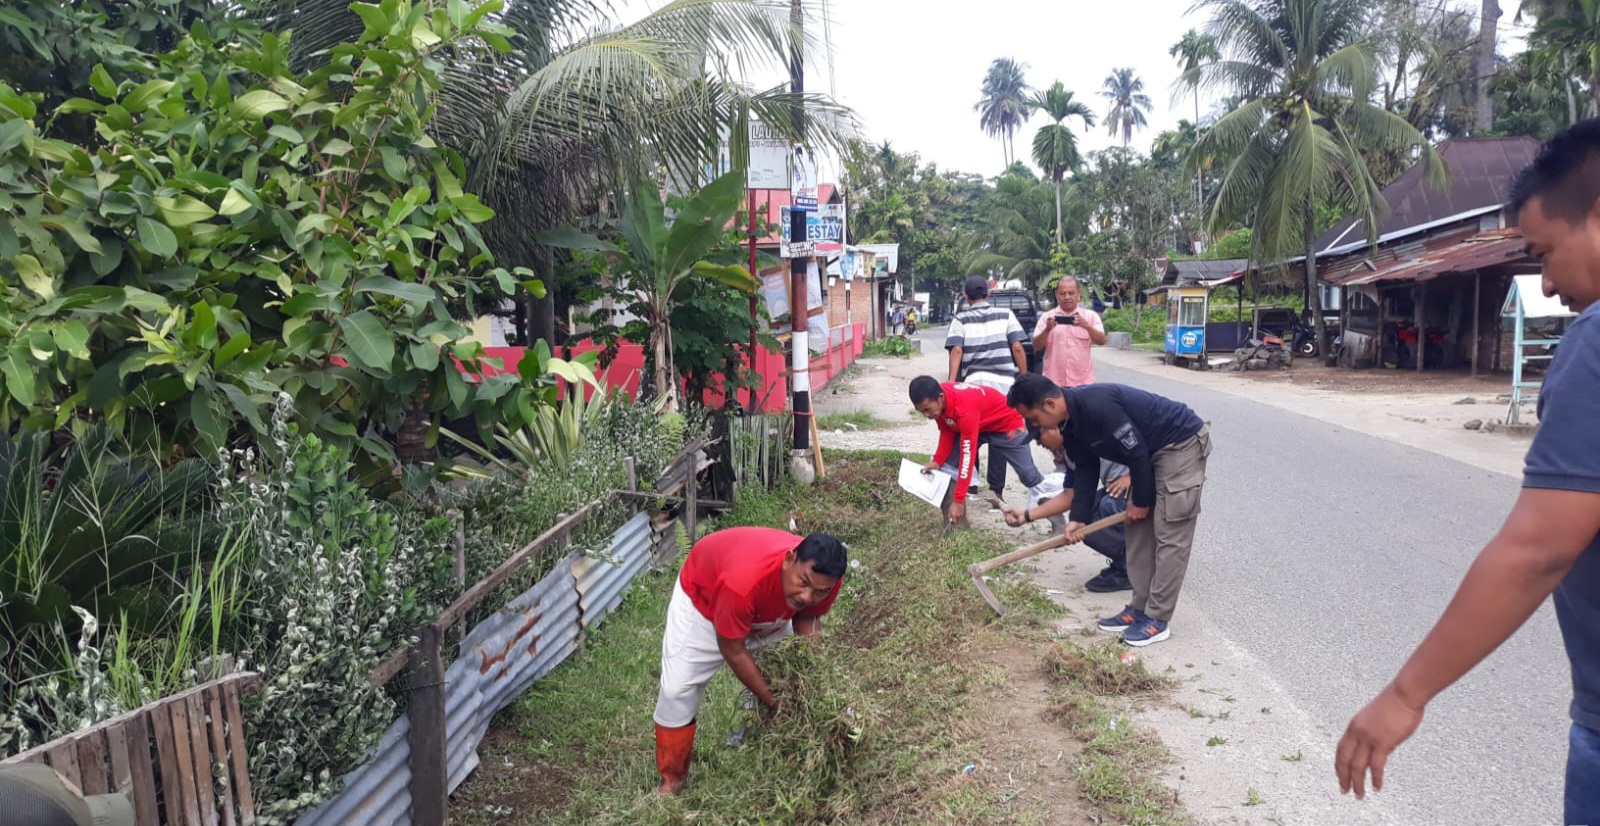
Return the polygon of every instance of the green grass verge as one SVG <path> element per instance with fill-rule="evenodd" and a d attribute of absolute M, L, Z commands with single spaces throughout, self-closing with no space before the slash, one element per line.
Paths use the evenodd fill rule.
<path fill-rule="evenodd" d="M 1056 686 L 1058 702 L 1047 713 L 1085 744 L 1079 758 L 1078 776 L 1079 792 L 1084 799 L 1122 823 L 1144 826 L 1177 826 L 1189 822 L 1186 813 L 1176 804 L 1173 793 L 1151 778 L 1171 757 L 1153 733 L 1134 724 L 1129 715 L 1132 703 L 1148 698 L 1170 687 L 1169 679 L 1148 673 L 1141 661 L 1125 665 L 1120 658 L 1127 649 L 1116 643 L 1102 643 L 1086 648 L 1064 643 L 1047 650 L 1042 662 L 1046 674 Z"/>
<path fill-rule="evenodd" d="M 859 429 L 863 430 L 891 428 L 905 426 L 906 422 L 897 422 L 886 420 L 866 411 L 847 411 L 835 413 L 819 414 L 817 418 L 818 428 L 823 431 Z"/>
<path fill-rule="evenodd" d="M 829 531 L 844 539 L 861 568 L 853 570 L 820 639 L 788 643 L 762 658 L 762 667 L 785 706 L 784 714 L 764 724 L 739 704 L 740 685 L 726 669 L 710 683 L 702 709 L 689 787 L 674 800 L 655 797 L 652 710 L 658 676 L 660 633 L 672 579 L 648 574 L 580 652 L 502 715 L 483 750 L 484 763 L 452 804 L 452 822 L 460 826 L 635 824 L 1029 824 L 1038 820 L 1011 800 L 1015 793 L 959 774 L 985 733 L 977 722 L 991 697 L 980 652 L 1002 640 L 1046 648 L 1047 621 L 1061 613 L 1033 586 L 992 583 L 1011 613 L 997 621 L 972 588 L 964 566 L 1006 548 L 1001 536 L 981 531 L 959 531 L 942 538 L 935 513 L 893 490 L 892 478 L 901 453 L 878 451 L 828 454 L 828 478 L 812 487 L 743 495 L 736 511 L 711 528 L 741 524 L 784 525 L 799 511 L 802 531 Z M 1138 784 L 1114 788 L 1101 776 L 1127 757 L 1114 743 L 1089 742 L 1080 776 L 1084 797 L 1107 811 L 1159 811 L 1158 794 Z M 1086 683 L 1076 690 L 1089 724 L 1106 714 Z M 730 734 L 747 726 L 750 733 L 739 747 L 728 746 Z M 1155 817 L 1128 823 L 1170 824 Z M 1137 803 L 1117 803 L 1118 794 L 1132 796 Z"/>

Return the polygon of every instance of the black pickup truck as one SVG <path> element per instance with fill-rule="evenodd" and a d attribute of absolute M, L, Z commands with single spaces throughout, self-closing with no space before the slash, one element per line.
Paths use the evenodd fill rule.
<path fill-rule="evenodd" d="M 1021 326 L 1025 335 L 1023 345 L 1030 373 L 1042 373 L 1042 355 L 1034 352 L 1033 341 L 1033 332 L 1041 313 L 1041 308 L 1031 294 L 1024 290 L 1014 289 L 996 289 L 991 292 L 988 300 L 991 304 L 1011 310 Z M 968 303 L 964 296 L 957 301 L 956 313 L 968 308 Z"/>

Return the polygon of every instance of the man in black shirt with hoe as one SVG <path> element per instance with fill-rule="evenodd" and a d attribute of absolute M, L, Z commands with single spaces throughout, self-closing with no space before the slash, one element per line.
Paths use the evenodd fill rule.
<path fill-rule="evenodd" d="M 1059 428 L 1064 451 L 1076 467 L 1094 468 L 1102 458 L 1128 466 L 1131 480 L 1126 533 L 1128 575 L 1133 587 L 1132 600 L 1122 613 L 1099 621 L 1100 630 L 1121 635 L 1124 642 L 1138 647 L 1166 639 L 1188 565 L 1211 446 L 1208 427 L 1187 405 L 1125 385 L 1097 384 L 1065 389 L 1036 374 L 1019 375 L 1008 396 L 1008 403 L 1036 428 Z M 1082 530 L 1094 514 L 1096 474 L 1079 473 L 1073 490 L 1035 508 L 1006 511 L 1007 522 L 1013 526 L 1071 511 L 1064 535 L 1073 543 L 1083 541 Z"/>

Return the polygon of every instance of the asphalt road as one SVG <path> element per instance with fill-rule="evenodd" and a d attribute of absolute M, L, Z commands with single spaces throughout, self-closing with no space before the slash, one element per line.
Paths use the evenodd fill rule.
<path fill-rule="evenodd" d="M 1214 443 L 1197 546 L 1174 627 L 1174 639 L 1199 625 L 1209 629 L 1204 644 L 1261 670 L 1252 677 L 1282 693 L 1331 740 L 1351 714 L 1383 686 L 1438 617 L 1476 553 L 1497 528 L 1518 491 L 1518 479 L 1225 393 L 1102 364 L 1098 380 L 1132 384 L 1186 402 L 1211 423 Z M 1523 826 L 1559 823 L 1570 679 L 1554 616 L 1548 602 L 1521 631 L 1485 663 L 1434 702 L 1419 734 L 1393 757 L 1378 805 L 1382 821 L 1406 824 L 1497 824 Z M 1332 765 L 1314 766 L 1318 782 L 1332 789 Z"/>

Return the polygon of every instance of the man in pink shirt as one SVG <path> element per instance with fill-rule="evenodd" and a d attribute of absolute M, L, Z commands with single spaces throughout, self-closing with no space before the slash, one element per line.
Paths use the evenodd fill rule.
<path fill-rule="evenodd" d="M 1056 289 L 1058 306 L 1040 317 L 1033 332 L 1035 352 L 1043 352 L 1043 375 L 1059 386 L 1072 387 L 1093 384 L 1095 380 L 1091 356 L 1091 345 L 1105 345 L 1107 338 L 1100 314 L 1080 305 L 1081 289 L 1075 277 L 1063 275 Z"/>

